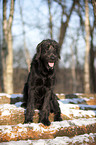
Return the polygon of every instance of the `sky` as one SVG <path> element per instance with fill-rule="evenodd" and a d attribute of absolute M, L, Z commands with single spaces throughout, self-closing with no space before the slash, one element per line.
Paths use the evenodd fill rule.
<path fill-rule="evenodd" d="M 31 57 L 32 58 L 36 51 L 36 46 L 44 39 L 50 38 L 49 34 L 48 25 L 49 20 L 48 13 L 48 6 L 46 0 L 37 0 L 39 1 L 33 0 L 16 0 L 15 3 L 15 7 L 13 23 L 12 29 L 13 41 L 13 46 L 14 50 L 17 50 L 23 47 L 22 25 L 21 21 L 19 3 L 22 8 L 23 18 L 23 19 L 25 23 L 25 27 L 26 44 L 29 51 L 30 51 Z M 60 65 L 61 67 L 64 66 L 68 67 L 71 66 L 71 47 L 73 50 L 74 52 L 74 47 L 77 46 L 78 54 L 78 59 L 81 65 L 84 63 L 85 44 L 85 41 L 82 35 L 82 32 L 80 28 L 79 18 L 76 13 L 77 12 L 73 12 L 70 20 L 66 34 L 67 37 L 65 37 L 63 45 L 61 51 L 61 56 Z M 61 10 L 59 4 L 58 6 L 56 2 L 55 1 L 52 5 L 51 11 L 53 16 L 53 35 L 55 40 L 58 41 L 59 34 Z M 70 9 L 70 8 L 72 1 L 70 0 L 68 0 L 66 4 L 66 7 L 68 8 L 65 8 L 69 14 L 68 10 Z M 66 16 L 64 16 L 63 19 L 64 22 L 66 20 Z M 66 61 L 66 59 L 68 56 L 70 60 Z M 0 11 L 2 11 L 2 7 L 0 5 Z M 78 31 L 79 35 L 78 37 L 77 33 Z M 92 16 L 89 18 L 93 19 Z M 74 39 L 76 41 L 73 43 Z M 8 12 L 7 10 L 7 14 L 8 16 Z M 76 59 L 75 57 L 74 55 L 74 59 Z M 1 4 L 2 2 L 2 0 L 1 0 Z M 1 17 L 2 19 L 2 14 Z M 73 37 L 72 39 L 70 38 Z"/>

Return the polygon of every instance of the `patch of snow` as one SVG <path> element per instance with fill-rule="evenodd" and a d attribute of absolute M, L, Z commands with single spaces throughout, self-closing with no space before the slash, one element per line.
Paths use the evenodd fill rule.
<path fill-rule="evenodd" d="M 44 139 L 34 140 L 20 141 L 12 141 L 8 142 L 0 143 L 0 145 L 62 145 L 75 144 L 73 145 L 80 144 L 85 144 L 90 142 L 91 143 L 95 142 L 94 141 L 95 136 L 96 138 L 96 133 L 91 133 L 89 134 L 79 135 L 71 138 L 66 136 L 62 137 L 57 137 L 54 139 Z"/>
<path fill-rule="evenodd" d="M 59 102 L 60 110 L 61 108 L 61 113 L 69 117 L 70 119 L 70 117 L 73 118 L 77 118 L 77 117 L 79 118 L 82 117 L 80 118 L 85 117 L 95 117 L 96 113 L 96 111 L 93 109 L 96 109 L 96 105 L 87 105 L 73 104 L 64 104 L 63 105 L 62 100 L 57 101 Z M 90 109 L 92 108 L 92 110 L 83 110 L 79 110 L 80 106 L 82 108 L 80 109 L 84 109 L 90 107 Z"/>
<path fill-rule="evenodd" d="M 27 132 L 27 128 L 20 128 L 19 127 L 18 132 Z"/>
<path fill-rule="evenodd" d="M 10 125 L 3 125 L 1 126 L 0 127 L 0 132 L 1 130 L 4 134 L 9 133 L 12 131 L 12 126 Z"/>
<path fill-rule="evenodd" d="M 60 101 L 65 104 L 71 103 L 76 104 L 78 104 L 78 102 L 81 103 L 85 101 L 85 99 L 83 98 L 75 98 L 71 99 L 61 99 Z"/>
<path fill-rule="evenodd" d="M 12 110 L 13 110 L 22 111 L 20 112 L 24 111 L 24 108 L 18 107 L 18 109 L 15 105 L 7 104 L 3 104 L 1 105 L 0 106 L 1 116 L 7 116 L 5 115 L 9 116 L 12 112 Z"/>
<path fill-rule="evenodd" d="M 70 116 L 72 112 L 73 119 L 74 118 L 79 117 L 80 118 L 89 116 L 87 117 L 95 117 L 96 111 L 87 110 L 89 111 L 82 110 L 78 110 L 70 109 L 69 116 Z"/>
<path fill-rule="evenodd" d="M 52 130 L 52 132 L 57 130 L 63 127 L 63 128 L 68 127 L 72 125 L 76 125 L 75 126 L 79 125 L 80 126 L 84 125 L 87 126 L 85 125 L 96 123 L 96 118 L 88 118 L 90 119 L 83 118 L 79 118 L 81 119 L 67 120 L 66 120 L 58 122 L 52 122 L 50 126 L 46 128 L 45 128 L 40 124 L 42 123 L 37 123 L 23 124 L 18 124 L 17 126 L 21 128 L 31 127 L 33 130 L 34 131 L 39 131 L 43 132 L 50 131 L 51 132 Z"/>
<path fill-rule="evenodd" d="M 12 93 L 11 98 L 23 97 L 23 94 L 13 94 Z"/>
<path fill-rule="evenodd" d="M 56 93 L 56 97 L 57 96 L 60 94 Z"/>
<path fill-rule="evenodd" d="M 89 108 L 93 110 L 96 110 L 96 105 L 87 105 L 83 104 L 79 104 L 77 105 L 81 108 L 79 109 L 83 109 L 84 111 L 84 109 Z"/>
<path fill-rule="evenodd" d="M 81 93 L 75 93 L 73 94 L 79 96 L 80 95 L 84 95 Z"/>
<path fill-rule="evenodd" d="M 11 114 L 9 110 L 4 110 L 1 115 L 2 116 L 9 116 Z"/>
<path fill-rule="evenodd" d="M 61 96 L 66 95 L 64 93 L 60 93 Z"/>
<path fill-rule="evenodd" d="M 70 102 L 71 99 L 62 99 L 58 101 L 59 102 L 59 104 L 61 107 L 64 107 L 69 109 L 76 109 L 77 108 L 83 109 L 83 110 L 87 108 L 90 108 L 90 109 L 95 110 L 96 109 L 96 105 L 78 104 L 78 100 L 77 103 L 75 102 L 76 100 L 74 101 L 74 99 L 72 99 L 74 101 L 74 104 L 68 104 Z M 79 102 L 80 102 L 80 101 Z M 82 102 L 82 101 L 81 101 Z M 62 104 L 63 103 L 63 104 Z M 76 104 L 75 103 L 76 103 Z"/>
<path fill-rule="evenodd" d="M 84 126 L 89 125 L 96 123 L 96 118 L 88 118 L 90 119 L 83 118 L 79 118 L 81 119 L 77 119 L 71 120 L 71 123 L 77 125 L 75 126 L 79 126 L 86 125 Z"/>
<path fill-rule="evenodd" d="M 15 104 L 16 107 L 21 107 L 21 106 L 23 102 L 18 102 L 16 103 Z"/>
<path fill-rule="evenodd" d="M 61 127 L 65 128 L 63 127 L 69 127 L 70 125 L 68 121 L 66 120 L 58 122 L 51 122 L 51 125 L 49 129 L 50 131 L 53 130 L 51 131 L 56 130 L 57 130 L 61 128 Z"/>
<path fill-rule="evenodd" d="M 5 97 L 11 98 L 11 95 L 4 93 L 0 93 L 1 98 L 3 96 L 7 96 Z"/>

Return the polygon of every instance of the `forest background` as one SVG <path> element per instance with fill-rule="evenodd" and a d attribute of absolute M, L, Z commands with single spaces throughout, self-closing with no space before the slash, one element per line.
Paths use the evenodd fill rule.
<path fill-rule="evenodd" d="M 60 49 L 61 59 L 58 64 L 57 79 L 57 83 L 55 87 L 55 92 L 58 93 L 77 93 L 75 92 L 82 93 L 96 93 L 96 1 L 94 0 L 35 0 L 0 0 L 0 92 L 5 92 L 10 94 L 15 93 L 22 93 L 24 85 L 26 81 L 28 73 L 30 69 L 30 63 L 36 51 L 36 47 L 38 43 L 39 43 L 44 39 L 55 39 L 60 45 Z"/>

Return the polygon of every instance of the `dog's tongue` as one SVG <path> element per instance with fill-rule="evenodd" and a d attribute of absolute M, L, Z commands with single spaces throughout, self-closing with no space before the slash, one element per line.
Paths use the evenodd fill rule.
<path fill-rule="evenodd" d="M 54 63 L 48 63 L 50 67 L 53 67 L 54 65 Z"/>

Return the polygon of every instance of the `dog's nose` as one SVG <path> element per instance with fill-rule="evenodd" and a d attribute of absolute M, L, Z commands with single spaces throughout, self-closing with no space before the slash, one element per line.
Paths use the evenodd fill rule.
<path fill-rule="evenodd" d="M 53 59 L 54 61 L 55 57 L 53 55 L 50 57 L 52 61 Z"/>

